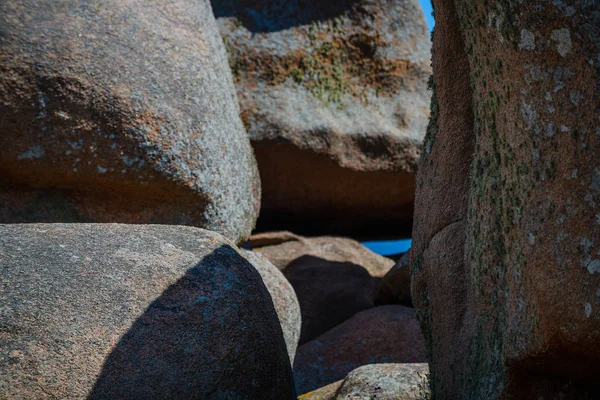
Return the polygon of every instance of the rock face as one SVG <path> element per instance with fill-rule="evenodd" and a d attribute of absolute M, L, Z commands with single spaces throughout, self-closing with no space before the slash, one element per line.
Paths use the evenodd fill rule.
<path fill-rule="evenodd" d="M 599 391 L 596 371 L 600 365 L 600 185 L 600 77 L 600 2 L 469 2 L 442 0 L 434 2 L 436 21 L 433 43 L 434 94 L 431 120 L 419 168 L 412 252 L 412 294 L 428 346 L 433 394 L 438 399 L 524 399 L 593 398 Z"/>
<path fill-rule="evenodd" d="M 315 400 L 370 400 L 374 399 L 381 400 L 422 400 L 428 398 L 429 392 L 426 379 L 428 372 L 428 365 L 420 363 L 412 364 L 375 364 L 362 366 L 352 371 L 343 381 L 339 381 L 303 395 L 298 399 Z"/>
<path fill-rule="evenodd" d="M 264 230 L 287 228 L 346 234 L 352 231 L 365 234 L 367 230 L 380 234 L 384 227 L 393 227 L 397 234 L 399 221 L 409 221 L 412 216 L 415 168 L 427 122 L 429 95 L 425 83 L 429 74 L 430 40 L 418 0 L 341 0 L 332 2 L 287 0 L 262 1 L 256 0 L 212 0 L 213 9 L 229 53 L 242 111 L 242 118 L 249 133 L 259 166 L 263 188 L 263 202 L 259 224 Z"/>
<path fill-rule="evenodd" d="M 296 291 L 302 315 L 302 331 L 300 339 L 300 344 L 306 343 L 360 312 L 374 307 L 373 295 L 375 291 L 378 280 L 374 278 L 363 268 L 357 264 L 346 262 L 332 262 L 313 256 L 303 256 L 292 262 L 285 270 L 284 274 Z"/>
<path fill-rule="evenodd" d="M 344 380 L 341 386 L 333 400 L 344 400 L 348 399 L 357 400 L 422 400 L 428 394 L 427 384 L 425 380 L 428 370 L 428 364 L 416 363 L 414 364 L 380 364 L 366 365 L 358 368 L 351 372 Z"/>
<path fill-rule="evenodd" d="M 374 306 L 373 297 L 379 280 L 393 265 L 393 261 L 372 252 L 358 242 L 350 239 L 333 237 L 321 237 L 307 238 L 287 232 L 272 232 L 251 236 L 251 246 L 283 271 L 285 276 L 293 286 L 298 298 L 302 315 L 302 331 L 300 342 L 302 344 L 313 339 L 358 313 Z"/>
<path fill-rule="evenodd" d="M 333 262 L 349 262 L 359 265 L 368 271 L 372 277 L 382 277 L 393 267 L 394 262 L 373 252 L 357 241 L 347 238 L 326 236 L 316 237 L 305 237 L 285 231 L 254 234 L 250 239 L 252 248 L 263 255 L 277 267 L 284 271 L 291 262 L 303 256 L 312 256 Z"/>
<path fill-rule="evenodd" d="M 294 290 L 292 286 L 282 273 L 269 262 L 265 257 L 258 253 L 241 249 L 241 254 L 254 266 L 259 273 L 265 285 L 271 296 L 275 310 L 279 318 L 291 363 L 293 364 L 296 350 L 300 337 L 302 321 L 300 306 Z"/>
<path fill-rule="evenodd" d="M 303 345 L 298 348 L 294 365 L 294 374 L 298 393 L 305 393 L 344 378 L 349 372 L 362 365 L 378 363 L 413 363 L 425 361 L 425 348 L 420 328 L 413 309 L 398 305 L 391 305 L 374 308 L 360 313 L 316 339 Z"/>
<path fill-rule="evenodd" d="M 53 2 L 34 0 L 26 2 L 7 0 L 0 4 L 0 173 L 0 222 L 115 222 L 195 225 L 219 232 L 235 242 L 246 238 L 254 226 L 260 206 L 260 183 L 255 161 L 241 120 L 227 58 L 208 0 L 175 0 L 164 6 L 149 2 L 101 0 L 91 3 L 80 0 Z"/>
<path fill-rule="evenodd" d="M 408 251 L 398 260 L 394 266 L 380 281 L 375 293 L 374 302 L 376 305 L 395 304 L 400 304 L 412 306 L 411 290 L 410 285 L 410 254 Z"/>
<path fill-rule="evenodd" d="M 247 398 L 295 399 L 291 368 L 281 328 L 269 294 L 257 272 L 231 243 L 218 234 L 196 228 L 147 225 L 89 224 L 24 224 L 0 226 L 0 264 L 2 268 L 0 294 L 3 311 L 0 327 L 0 369 L 4 372 L 0 388 L 0 398 L 47 399 L 57 398 L 82 399 L 202 399 Z"/>

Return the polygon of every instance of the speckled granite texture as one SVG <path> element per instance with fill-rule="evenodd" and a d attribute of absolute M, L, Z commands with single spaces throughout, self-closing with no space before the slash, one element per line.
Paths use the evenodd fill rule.
<path fill-rule="evenodd" d="M 247 237 L 254 226 L 260 206 L 260 183 L 253 154 L 242 123 L 226 54 L 208 0 L 171 0 L 167 1 L 101 0 L 92 2 L 80 0 L 7 0 L 0 3 L 0 172 L 0 222 L 112 222 L 178 224 L 193 225 L 216 231 L 237 242 Z"/>
<path fill-rule="evenodd" d="M 257 269 L 271 296 L 274 306 L 279 318 L 291 363 L 293 363 L 301 332 L 302 320 L 300 305 L 293 287 L 283 274 L 265 257 L 262 254 L 242 249 L 241 254 Z"/>
<path fill-rule="evenodd" d="M 230 241 L 215 233 L 196 228 L 150 225 L 88 224 L 23 224 L 0 226 L 0 302 L 2 309 L 0 316 L 0 398 L 15 399 L 258 399 L 295 399 L 290 362 L 279 321 L 268 292 L 259 274 Z"/>

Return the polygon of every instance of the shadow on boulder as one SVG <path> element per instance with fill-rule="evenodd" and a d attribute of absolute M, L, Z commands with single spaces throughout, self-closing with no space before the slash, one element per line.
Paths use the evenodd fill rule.
<path fill-rule="evenodd" d="M 365 267 L 349 262 L 333 262 L 314 256 L 306 255 L 296 259 L 287 266 L 283 272 L 292 285 L 298 298 L 302 315 L 302 326 L 300 344 L 306 343 L 338 325 L 360 312 L 374 307 L 373 296 L 374 290 L 380 279 L 371 276 Z"/>
<path fill-rule="evenodd" d="M 220 247 L 204 258 L 151 304 L 122 337 L 105 361 L 102 371 L 87 399 L 203 399 L 246 398 L 289 399 L 295 398 L 292 372 L 281 328 L 270 297 L 257 271 L 229 245 Z"/>

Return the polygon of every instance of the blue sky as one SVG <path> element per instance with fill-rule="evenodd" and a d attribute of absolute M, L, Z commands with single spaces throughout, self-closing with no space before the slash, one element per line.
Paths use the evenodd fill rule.
<path fill-rule="evenodd" d="M 363 245 L 368 248 L 372 251 L 381 255 L 392 255 L 407 252 L 410 248 L 412 243 L 412 239 L 401 239 L 399 240 L 377 241 L 370 241 L 362 242 Z"/>
<path fill-rule="evenodd" d="M 430 31 L 431 31 L 434 25 L 434 22 L 432 14 L 431 0 L 420 0 L 421 6 L 425 15 L 426 20 Z"/>

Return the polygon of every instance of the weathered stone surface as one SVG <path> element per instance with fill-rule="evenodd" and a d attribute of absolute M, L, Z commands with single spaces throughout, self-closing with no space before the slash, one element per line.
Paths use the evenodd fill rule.
<path fill-rule="evenodd" d="M 259 274 L 231 243 L 218 234 L 197 228 L 153 225 L 85 224 L 23 224 L 0 226 L 0 302 L 3 308 L 0 323 L 0 369 L 3 373 L 0 383 L 0 398 L 21 399 L 203 399 L 248 398 L 295 399 L 290 363 L 280 325 L 270 297 Z"/>
<path fill-rule="evenodd" d="M 315 338 L 360 312 L 374 307 L 373 296 L 379 279 L 372 277 L 362 266 L 348 262 L 333 262 L 312 256 L 302 256 L 294 261 L 284 270 L 284 274 L 294 288 L 298 298 L 302 315 L 302 327 L 300 339 L 300 345 Z"/>
<path fill-rule="evenodd" d="M 296 350 L 300 337 L 302 320 L 300 306 L 293 288 L 289 282 L 282 273 L 268 261 L 265 257 L 258 253 L 246 250 L 241 250 L 241 254 L 254 266 L 261 276 L 265 285 L 271 296 L 275 310 L 279 318 L 291 363 L 293 364 Z"/>
<path fill-rule="evenodd" d="M 413 364 L 380 364 L 366 365 L 353 370 L 344 380 L 336 395 L 332 400 L 370 400 L 374 399 L 381 400 L 421 400 L 427 397 L 428 390 L 426 380 L 428 372 L 428 365 L 423 363 L 415 363 Z"/>
<path fill-rule="evenodd" d="M 298 393 L 305 393 L 344 378 L 351 371 L 363 365 L 379 363 L 412 363 L 425 362 L 425 351 L 423 339 L 418 322 L 412 309 L 401 305 L 390 305 L 371 309 L 360 313 L 314 340 L 298 347 L 294 367 L 294 374 Z"/>
<path fill-rule="evenodd" d="M 393 261 L 374 253 L 358 242 L 347 238 L 329 237 L 321 237 L 307 238 L 284 231 L 258 234 L 251 237 L 251 245 L 258 252 L 263 255 L 284 272 L 285 277 L 289 280 L 297 294 L 302 314 L 302 332 L 300 340 L 301 344 L 313 339 L 359 312 L 374 307 L 373 296 L 379 280 L 394 265 Z"/>
<path fill-rule="evenodd" d="M 255 234 L 251 236 L 250 240 L 253 249 L 262 254 L 281 270 L 285 270 L 290 263 L 300 257 L 309 255 L 333 262 L 349 262 L 359 265 L 368 271 L 372 277 L 382 277 L 393 267 L 394 262 L 373 252 L 357 241 L 348 238 L 327 236 L 315 237 L 305 237 L 285 231 Z"/>
<path fill-rule="evenodd" d="M 228 50 L 242 110 L 242 117 L 250 136 L 258 162 L 263 188 L 263 201 L 259 225 L 265 230 L 286 228 L 301 232 L 301 228 L 318 232 L 342 233 L 371 231 L 380 234 L 384 227 L 394 227 L 397 234 L 398 223 L 412 219 L 415 168 L 427 122 L 429 94 L 426 88 L 426 79 L 430 72 L 430 40 L 418 0 L 342 0 L 333 2 L 286 0 L 212 0 L 213 8 Z"/>
<path fill-rule="evenodd" d="M 102 0 L 91 2 L 79 0 L 51 1 L 30 0 L 26 2 L 9 0 L 0 4 L 0 173 L 0 222 L 115 222 L 195 225 L 219 232 L 236 242 L 248 236 L 254 226 L 260 206 L 260 183 L 255 161 L 240 116 L 227 57 L 208 0 L 174 0 L 165 5 L 151 2 Z"/>
<path fill-rule="evenodd" d="M 299 399 L 314 400 L 370 400 L 374 399 L 381 400 L 423 400 L 429 398 L 429 390 L 427 381 L 428 365 L 423 363 L 415 363 L 411 364 L 375 364 L 362 366 L 350 372 L 346 378 L 309 393 L 299 396 Z"/>
<path fill-rule="evenodd" d="M 473 2 L 438 0 L 434 1 L 436 21 L 433 43 L 434 94 L 431 120 L 420 165 L 417 186 L 412 258 L 412 295 L 429 348 L 433 397 L 441 399 L 592 399 L 600 392 L 595 372 L 600 366 L 600 274 L 596 266 L 600 264 L 600 127 L 600 2 Z"/>
<path fill-rule="evenodd" d="M 381 279 L 375 292 L 374 302 L 376 305 L 397 304 L 412 306 L 411 290 L 410 283 L 410 252 L 407 252 L 398 260 L 392 269 Z"/>

